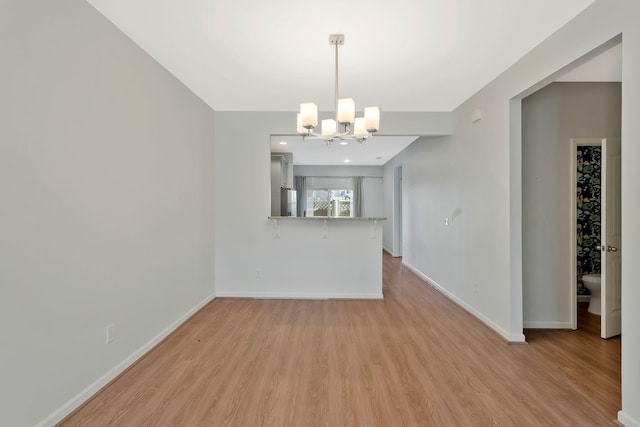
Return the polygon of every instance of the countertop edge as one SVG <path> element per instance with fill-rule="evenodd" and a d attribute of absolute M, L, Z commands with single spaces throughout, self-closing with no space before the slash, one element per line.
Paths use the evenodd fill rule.
<path fill-rule="evenodd" d="M 308 217 L 286 216 L 269 216 L 268 219 L 275 220 L 295 220 L 308 221 L 329 220 L 331 221 L 336 220 L 359 221 L 382 221 L 388 219 L 384 217 L 338 217 L 320 216 Z"/>

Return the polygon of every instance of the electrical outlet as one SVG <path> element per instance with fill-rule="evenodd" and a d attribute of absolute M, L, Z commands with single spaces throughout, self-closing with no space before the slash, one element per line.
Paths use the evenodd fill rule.
<path fill-rule="evenodd" d="M 113 324 L 111 324 L 106 327 L 106 344 L 108 344 L 112 343 L 115 339 L 115 325 Z"/>
<path fill-rule="evenodd" d="M 447 217 L 445 217 L 444 221 L 444 225 L 447 226 L 449 226 L 449 218 Z"/>

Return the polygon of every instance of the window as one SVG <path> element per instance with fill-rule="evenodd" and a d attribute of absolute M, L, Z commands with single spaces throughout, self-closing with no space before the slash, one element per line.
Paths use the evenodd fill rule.
<path fill-rule="evenodd" d="M 315 189 L 308 192 L 307 203 L 307 207 L 313 207 L 307 210 L 307 216 L 334 216 L 348 217 L 352 216 L 352 208 L 353 190 L 349 189 L 339 189 L 332 188 L 328 189 Z"/>

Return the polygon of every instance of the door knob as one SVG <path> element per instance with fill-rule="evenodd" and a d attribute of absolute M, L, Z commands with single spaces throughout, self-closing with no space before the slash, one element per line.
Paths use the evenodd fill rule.
<path fill-rule="evenodd" d="M 607 246 L 606 249 L 608 252 L 614 252 L 618 251 L 618 248 L 613 246 Z"/>
<path fill-rule="evenodd" d="M 600 251 L 605 251 L 605 248 L 603 246 L 599 245 L 595 247 L 597 248 L 596 249 Z"/>

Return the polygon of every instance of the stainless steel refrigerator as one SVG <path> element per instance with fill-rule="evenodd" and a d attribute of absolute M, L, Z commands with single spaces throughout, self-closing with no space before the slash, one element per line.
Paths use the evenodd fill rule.
<path fill-rule="evenodd" d="M 281 188 L 281 216 L 297 216 L 297 206 L 296 191 L 291 189 L 285 188 Z"/>

